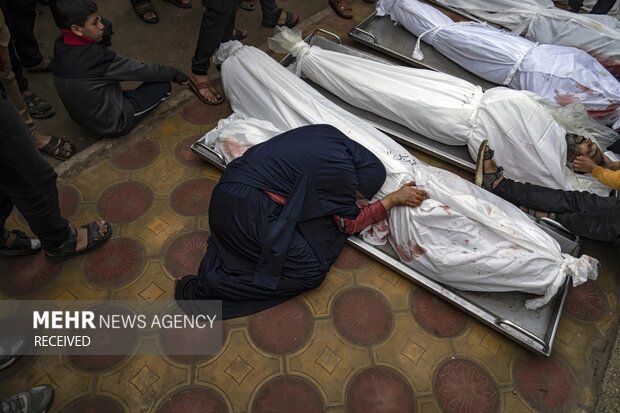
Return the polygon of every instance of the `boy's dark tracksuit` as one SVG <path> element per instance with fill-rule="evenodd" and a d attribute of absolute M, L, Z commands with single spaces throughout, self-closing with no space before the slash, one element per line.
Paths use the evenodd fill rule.
<path fill-rule="evenodd" d="M 144 115 L 154 108 L 169 95 L 171 88 L 170 81 L 180 82 L 187 78 L 180 70 L 169 66 L 144 63 L 121 57 L 104 45 L 86 40 L 63 30 L 63 36 L 56 41 L 54 53 L 54 82 L 58 93 L 71 118 L 77 123 L 99 137 L 117 137 L 128 133 Z M 122 91 L 120 81 L 140 81 L 145 82 L 134 90 Z"/>

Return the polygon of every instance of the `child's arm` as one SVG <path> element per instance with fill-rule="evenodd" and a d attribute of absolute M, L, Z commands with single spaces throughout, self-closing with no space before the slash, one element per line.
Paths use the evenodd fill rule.
<path fill-rule="evenodd" d="M 592 171 L 592 175 L 599 181 L 603 184 L 617 190 L 620 190 L 620 170 L 613 170 L 605 168 L 600 166 L 596 166 Z"/>
<path fill-rule="evenodd" d="M 117 55 L 112 62 L 104 74 L 104 78 L 119 81 L 138 81 L 145 82 L 172 81 L 176 83 L 182 83 L 188 80 L 187 76 L 180 70 L 170 66 L 151 63 L 143 63 L 130 59 L 121 57 Z"/>

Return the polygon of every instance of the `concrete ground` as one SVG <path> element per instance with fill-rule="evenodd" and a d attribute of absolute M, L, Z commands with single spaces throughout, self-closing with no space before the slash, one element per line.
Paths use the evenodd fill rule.
<path fill-rule="evenodd" d="M 56 391 L 52 412 L 320 412 L 507 412 L 609 413 L 620 411 L 617 334 L 618 330 L 618 256 L 610 245 L 585 241 L 582 250 L 602 260 L 600 279 L 570 290 L 551 358 L 538 357 L 382 266 L 347 247 L 320 288 L 263 313 L 225 323 L 225 348 L 214 357 L 65 357 L 51 356 L 23 357 L 12 367 L 0 373 L 0 398 L 38 383 L 51 383 Z M 76 223 L 87 222 L 98 216 L 114 223 L 115 238 L 98 252 L 60 265 L 48 265 L 42 256 L 0 261 L 0 293 L 3 298 L 46 299 L 171 299 L 175 278 L 195 272 L 209 232 L 207 214 L 210 194 L 220 172 L 194 156 L 188 146 L 231 112 L 227 105 L 205 106 L 183 87 L 176 86 L 170 99 L 127 137 L 99 141 L 71 121 L 56 96 L 49 74 L 29 75 L 32 89 L 54 104 L 58 115 L 41 123 L 43 129 L 72 138 L 81 151 L 71 162 L 56 162 L 63 214 Z M 202 8 L 182 10 L 160 0 L 154 0 L 162 21 L 153 26 L 138 22 L 126 0 L 100 0 L 101 13 L 115 24 L 114 50 L 125 56 L 189 68 Z M 338 19 L 324 2 L 282 1 L 279 6 L 299 12 L 305 34 L 321 26 L 342 36 L 372 11 L 372 6 L 353 0 L 354 21 Z M 239 11 L 237 27 L 250 31 L 246 44 L 263 45 L 271 30 L 260 27 L 260 11 Z M 36 29 L 43 51 L 50 55 L 57 33 L 47 8 L 41 7 Z M 466 173 L 417 153 L 423 159 L 467 177 Z M 13 215 L 10 224 L 25 227 L 22 218 Z"/>

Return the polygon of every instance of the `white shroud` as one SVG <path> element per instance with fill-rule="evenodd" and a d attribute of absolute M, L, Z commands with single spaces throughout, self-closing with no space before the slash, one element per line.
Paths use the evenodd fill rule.
<path fill-rule="evenodd" d="M 270 46 L 279 53 L 291 53 L 297 58 L 295 72 L 305 76 L 350 104 L 403 125 L 428 138 L 448 144 L 467 144 L 471 155 L 474 160 L 480 144 L 486 138 L 496 152 L 496 159 L 505 169 L 507 175 L 516 179 L 556 189 L 573 190 L 587 190 L 605 196 L 611 191 L 590 175 L 576 175 L 566 165 L 566 129 L 556 122 L 549 112 L 553 108 L 545 108 L 528 92 L 516 91 L 500 87 L 489 90 L 482 94 L 481 88 L 449 75 L 421 69 L 390 65 L 324 49 L 304 43 L 299 33 L 284 29 L 270 39 Z"/>
<path fill-rule="evenodd" d="M 615 128 L 620 127 L 620 82 L 589 54 L 576 48 L 552 45 L 539 45 L 521 37 L 485 24 L 473 22 L 455 23 L 442 12 L 431 6 L 415 0 L 378 0 L 376 14 L 389 16 L 419 38 L 413 57 L 422 61 L 423 56 L 419 48 L 419 41 L 427 42 L 442 54 L 471 72 L 489 81 L 518 90 L 527 90 L 538 94 L 559 106 L 579 102 L 584 105 L 591 116 Z"/>
<path fill-rule="evenodd" d="M 222 70 L 224 89 L 237 118 L 243 121 L 253 118 L 269 121 L 271 125 L 263 123 L 250 129 L 254 140 L 264 130 L 266 139 L 273 135 L 274 130 L 283 131 L 309 124 L 331 124 L 378 156 L 387 169 L 387 179 L 376 197 L 382 197 L 398 188 L 405 182 L 413 180 L 432 197 L 419 208 L 397 207 L 391 210 L 389 217 L 389 239 L 402 260 L 408 265 L 439 281 L 462 289 L 480 291 L 523 291 L 543 296 L 527 302 L 527 308 L 537 308 L 548 302 L 569 275 L 573 275 L 573 283 L 580 284 L 597 275 L 597 260 L 584 255 L 579 259 L 561 253 L 558 244 L 517 208 L 488 192 L 479 188 L 451 173 L 422 164 L 402 147 L 364 121 L 350 114 L 332 103 L 258 49 L 242 45 L 238 42 L 229 42 L 220 47 L 216 57 L 223 63 Z M 376 234 L 385 228 L 376 224 L 377 231 L 366 229 L 367 240 L 382 241 L 376 239 Z M 212 143 L 219 138 L 207 135 L 204 139 Z M 244 133 L 237 133 L 237 138 L 243 140 Z M 243 144 L 235 144 L 238 150 Z"/>
<path fill-rule="evenodd" d="M 550 44 L 575 47 L 585 51 L 594 57 L 616 77 L 620 77 L 620 21 L 614 17 L 606 15 L 577 14 L 556 8 L 551 0 L 434 0 L 441 4 L 462 9 L 487 21 L 495 23 L 507 28 L 518 34 L 525 33 L 526 37 L 541 44 Z"/>

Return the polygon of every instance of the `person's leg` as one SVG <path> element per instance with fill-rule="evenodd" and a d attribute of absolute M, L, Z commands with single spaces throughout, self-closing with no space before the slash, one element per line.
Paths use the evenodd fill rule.
<path fill-rule="evenodd" d="M 596 240 L 607 242 L 614 242 L 617 247 L 620 248 L 620 204 L 618 206 L 598 211 L 590 212 L 561 213 L 556 215 L 555 220 L 572 232 L 577 235 Z"/>
<path fill-rule="evenodd" d="M 124 96 L 130 102 L 134 110 L 134 122 L 137 123 L 145 116 L 162 102 L 170 95 L 171 89 L 171 82 L 146 82 L 143 83 L 135 89 L 122 92 Z"/>
<path fill-rule="evenodd" d="M 236 5 L 234 1 L 220 0 L 206 3 L 203 13 L 195 53 L 192 59 L 190 82 L 190 86 L 194 92 L 206 103 L 211 104 L 217 104 L 223 101 L 221 94 L 217 93 L 215 89 L 211 84 L 207 76 L 211 57 L 224 38 L 231 36 L 234 25 L 236 10 Z"/>
<path fill-rule="evenodd" d="M 0 100 L 0 162 L 0 191 L 10 198 L 14 205 L 22 214 L 28 223 L 31 229 L 40 240 L 45 250 L 52 250 L 58 248 L 68 239 L 70 230 L 67 221 L 61 216 L 60 212 L 56 182 L 57 175 L 53 168 L 42 158 L 33 143 L 26 126 L 15 108 L 5 95 Z"/>
<path fill-rule="evenodd" d="M 284 11 L 278 7 L 276 0 L 260 0 L 262 13 L 262 25 L 266 27 L 274 27 L 277 25 L 290 27 L 294 27 L 299 21 L 299 16 L 291 12 Z"/>
<path fill-rule="evenodd" d="M 616 0 L 598 0 L 590 12 L 590 14 L 606 14 L 610 11 L 614 4 L 615 4 Z"/>
<path fill-rule="evenodd" d="M 578 14 L 583 4 L 583 0 L 569 0 L 569 10 Z"/>
<path fill-rule="evenodd" d="M 36 67 L 42 63 L 44 59 L 40 51 L 39 45 L 34 35 L 34 30 L 36 15 L 36 0 L 6 0 L 7 9 L 8 15 L 5 16 L 15 44 L 17 52 L 23 65 L 28 68 Z"/>
<path fill-rule="evenodd" d="M 38 413 L 47 411 L 52 403 L 53 397 L 53 389 L 49 384 L 36 386 L 3 400 L 0 400 L 0 412 L 14 412 L 27 413 L 34 412 Z"/>
<path fill-rule="evenodd" d="M 615 197 L 603 197 L 584 191 L 568 191 L 552 189 L 527 183 L 520 183 L 504 177 L 491 191 L 498 196 L 518 206 L 523 206 L 540 211 L 556 213 L 594 212 L 616 208 L 620 208 L 620 199 Z"/>

